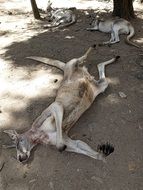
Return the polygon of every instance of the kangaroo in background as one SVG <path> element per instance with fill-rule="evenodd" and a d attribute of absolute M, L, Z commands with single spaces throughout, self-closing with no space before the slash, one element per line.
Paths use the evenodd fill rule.
<path fill-rule="evenodd" d="M 53 9 L 51 5 L 53 4 L 49 1 L 48 0 L 47 11 L 46 9 L 47 13 L 48 21 L 52 22 L 51 23 L 44 26 L 44 28 L 51 28 L 56 27 L 60 28 L 63 27 L 67 27 L 75 23 L 76 21 L 76 17 L 72 10 L 63 8 L 57 9 Z"/>
<path fill-rule="evenodd" d="M 91 25 L 94 27 L 90 28 L 87 28 L 87 30 L 91 31 L 98 30 L 102 32 L 109 33 L 111 33 L 111 39 L 109 41 L 105 42 L 102 43 L 105 44 L 112 44 L 116 43 L 120 41 L 119 36 L 121 34 L 127 34 L 127 38 L 125 40 L 126 43 L 130 45 L 132 45 L 138 48 L 140 48 L 140 46 L 129 40 L 135 35 L 135 31 L 134 28 L 130 22 L 124 19 L 120 18 L 114 18 L 105 20 L 101 20 L 97 18 L 97 19 L 94 20 Z"/>
<path fill-rule="evenodd" d="M 105 75 L 105 66 L 114 62 L 120 57 L 118 56 L 113 58 L 107 61 L 101 63 L 97 65 L 98 70 L 99 74 L 99 79 L 97 82 L 92 75 L 90 75 L 85 66 L 85 62 L 89 54 L 93 49 L 91 46 L 82 57 L 72 59 L 66 63 L 60 61 L 47 58 L 33 56 L 28 58 L 56 67 L 63 71 L 63 80 L 57 92 L 55 100 L 49 107 L 44 110 L 41 114 L 34 122 L 29 130 L 22 134 L 18 134 L 15 130 L 5 130 L 4 132 L 8 134 L 14 142 L 16 147 L 17 153 L 17 159 L 21 162 L 27 161 L 30 155 L 31 150 L 38 144 L 48 144 L 56 146 L 58 150 L 63 151 L 63 150 L 76 153 L 83 154 L 92 158 L 100 160 L 105 161 L 105 157 L 114 151 L 114 147 L 107 143 L 99 146 L 97 151 L 94 150 L 88 145 L 84 142 L 80 140 L 72 140 L 67 134 L 71 128 L 85 111 L 89 108 L 95 99 L 97 95 L 105 91 L 108 86 L 108 81 Z"/>

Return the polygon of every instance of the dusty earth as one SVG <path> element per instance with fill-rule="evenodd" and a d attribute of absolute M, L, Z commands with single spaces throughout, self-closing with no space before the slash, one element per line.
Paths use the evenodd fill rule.
<path fill-rule="evenodd" d="M 60 153 L 53 147 L 45 146 L 38 146 L 28 163 L 23 165 L 17 162 L 15 158 L 16 154 L 15 149 L 5 149 L 1 146 L 10 142 L 8 136 L 2 132 L 5 129 L 16 129 L 20 132 L 27 130 L 31 125 L 34 120 L 54 99 L 58 87 L 62 78 L 62 73 L 57 69 L 24 58 L 32 55 L 43 56 L 61 60 L 65 62 L 72 58 L 81 56 L 91 44 L 109 40 L 109 35 L 98 32 L 89 32 L 85 30 L 91 20 L 89 14 L 94 12 L 91 10 L 77 10 L 78 19 L 77 23 L 68 28 L 60 30 L 50 31 L 42 29 L 42 21 L 34 21 L 31 11 L 29 9 L 29 5 L 22 3 L 18 0 L 6 2 L 0 1 L 0 36 L 1 47 L 0 52 L 0 132 L 0 190 L 143 190 L 143 88 L 143 53 L 138 49 L 134 47 L 126 45 L 124 41 L 125 36 L 121 36 L 121 42 L 111 47 L 101 47 L 90 55 L 87 61 L 89 71 L 98 79 L 96 65 L 101 62 L 109 59 L 116 55 L 120 55 L 121 59 L 115 64 L 110 65 L 107 69 L 107 76 L 111 79 L 111 83 L 108 89 L 96 99 L 91 108 L 83 114 L 71 132 L 75 139 L 81 139 L 89 144 L 96 150 L 97 145 L 103 142 L 109 142 L 113 144 L 115 149 L 114 153 L 109 156 L 106 164 L 100 161 L 94 160 L 84 156 L 66 152 Z M 143 17 L 139 6 L 135 8 L 137 17 L 132 22 L 136 30 L 136 34 L 133 41 L 143 46 L 143 26 L 142 21 Z M 111 16 L 110 11 L 110 3 L 104 3 L 101 11 L 103 16 Z M 83 3 L 90 3 L 89 9 L 92 7 L 92 1 L 78 1 L 82 8 Z M 59 80 L 55 83 L 55 79 Z"/>

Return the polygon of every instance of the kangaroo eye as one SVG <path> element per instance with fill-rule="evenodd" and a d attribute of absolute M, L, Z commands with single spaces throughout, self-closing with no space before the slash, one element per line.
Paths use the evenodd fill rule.
<path fill-rule="evenodd" d="M 24 139 L 19 139 L 19 144 L 23 144 L 24 143 Z"/>

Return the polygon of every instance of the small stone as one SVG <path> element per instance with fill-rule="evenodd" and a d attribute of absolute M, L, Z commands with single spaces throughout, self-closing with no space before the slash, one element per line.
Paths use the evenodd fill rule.
<path fill-rule="evenodd" d="M 73 36 L 67 36 L 64 38 L 69 39 L 73 39 L 75 37 Z"/>
<path fill-rule="evenodd" d="M 81 169 L 77 169 L 77 172 L 81 171 L 79 170 Z"/>
<path fill-rule="evenodd" d="M 136 60 L 132 59 L 127 62 L 130 64 L 134 64 L 136 62 L 134 61 Z"/>
<path fill-rule="evenodd" d="M 127 98 L 127 95 L 123 92 L 119 92 L 119 96 L 122 98 Z"/>
<path fill-rule="evenodd" d="M 140 73 L 135 74 L 135 77 L 140 80 L 143 80 L 143 72 L 138 72 Z"/>
<path fill-rule="evenodd" d="M 136 62 L 139 66 L 143 67 L 143 54 L 139 54 L 137 58 L 136 57 Z"/>
<path fill-rule="evenodd" d="M 141 130 L 143 130 L 143 127 L 140 125 L 137 127 Z"/>
<path fill-rule="evenodd" d="M 100 177 L 92 176 L 91 179 L 94 180 L 95 180 L 100 183 L 103 183 L 103 181 Z"/>
<path fill-rule="evenodd" d="M 78 23 L 82 22 L 82 20 L 80 19 L 78 19 L 77 22 Z"/>
<path fill-rule="evenodd" d="M 91 177 L 92 180 L 96 180 L 96 177 L 94 176 Z"/>
<path fill-rule="evenodd" d="M 139 64 L 139 65 L 143 67 L 143 60 L 141 60 Z"/>
<path fill-rule="evenodd" d="M 119 98 L 117 94 L 113 93 L 111 95 L 110 93 L 107 97 L 107 100 L 111 103 L 118 103 L 119 102 Z"/>
<path fill-rule="evenodd" d="M 27 177 L 27 173 L 24 173 L 23 176 L 23 178 L 26 178 Z"/>
<path fill-rule="evenodd" d="M 34 183 L 36 180 L 37 179 L 32 179 L 28 182 L 30 183 Z"/>
<path fill-rule="evenodd" d="M 54 190 L 54 186 L 53 182 L 50 181 L 49 183 L 50 189 Z"/>
<path fill-rule="evenodd" d="M 132 161 L 128 163 L 128 170 L 131 171 L 135 171 L 139 166 L 134 162 Z"/>

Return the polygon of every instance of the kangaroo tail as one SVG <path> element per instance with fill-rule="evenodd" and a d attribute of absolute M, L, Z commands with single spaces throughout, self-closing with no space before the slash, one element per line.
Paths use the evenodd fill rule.
<path fill-rule="evenodd" d="M 138 46 L 138 45 L 131 41 L 130 40 L 135 34 L 135 33 L 134 29 L 132 25 L 130 25 L 129 28 L 130 33 L 129 34 L 125 40 L 125 42 L 129 45 L 136 46 L 134 47 L 140 48 L 140 46 Z"/>
<path fill-rule="evenodd" d="M 48 58 L 35 56 L 29 56 L 31 57 L 26 57 L 26 58 L 38 61 L 48 65 L 51 66 L 55 67 L 63 71 L 64 71 L 65 65 L 65 63 L 61 61 Z"/>
<path fill-rule="evenodd" d="M 57 27 L 62 23 L 58 22 L 53 23 L 49 24 L 43 26 L 44 29 L 53 28 Z"/>

